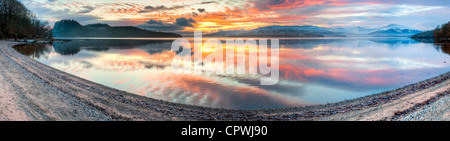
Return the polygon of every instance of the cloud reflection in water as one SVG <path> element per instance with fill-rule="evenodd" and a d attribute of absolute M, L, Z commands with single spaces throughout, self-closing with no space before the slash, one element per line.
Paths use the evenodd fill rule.
<path fill-rule="evenodd" d="M 171 40 L 131 40 L 79 40 L 68 42 L 58 42 L 49 47 L 26 48 L 16 47 L 20 51 L 47 65 L 104 85 L 162 100 L 188 104 L 212 107 L 243 109 L 275 108 L 334 102 L 363 96 L 396 88 L 447 72 L 450 67 L 448 62 L 450 57 L 444 53 L 447 49 L 441 49 L 433 44 L 419 43 L 406 38 L 392 39 L 312 39 L 280 40 L 280 80 L 277 85 L 269 86 L 259 86 L 259 75 L 211 75 L 177 74 L 173 73 L 170 66 L 172 59 L 177 53 L 170 51 Z"/>

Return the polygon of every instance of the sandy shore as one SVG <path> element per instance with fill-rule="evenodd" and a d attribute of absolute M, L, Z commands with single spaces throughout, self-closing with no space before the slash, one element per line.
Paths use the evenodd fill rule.
<path fill-rule="evenodd" d="M 291 108 L 258 110 L 236 110 L 209 108 L 166 102 L 136 95 L 101 85 L 49 67 L 17 52 L 12 47 L 17 42 L 0 41 L 0 120 L 131 120 L 352 120 L 450 120 L 450 95 L 450 73 L 448 73 L 394 90 L 360 98 L 331 104 Z"/>

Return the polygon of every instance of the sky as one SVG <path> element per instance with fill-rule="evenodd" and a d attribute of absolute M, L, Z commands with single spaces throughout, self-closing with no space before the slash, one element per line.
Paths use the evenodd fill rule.
<path fill-rule="evenodd" d="M 28 9 L 35 13 L 38 19 L 47 21 L 51 24 L 63 19 L 72 19 L 76 20 L 82 24 L 105 23 L 115 26 L 136 26 L 144 29 L 167 32 L 186 33 L 197 31 L 202 31 L 208 33 L 231 30 L 249 30 L 264 26 L 277 25 L 311 25 L 323 27 L 354 27 L 359 26 L 369 28 L 375 28 L 390 24 L 397 24 L 411 27 L 420 30 L 429 30 L 433 29 L 437 26 L 450 21 L 450 1 L 446 0 L 328 0 L 157 0 L 44 0 L 19 0 L 23 2 Z"/>

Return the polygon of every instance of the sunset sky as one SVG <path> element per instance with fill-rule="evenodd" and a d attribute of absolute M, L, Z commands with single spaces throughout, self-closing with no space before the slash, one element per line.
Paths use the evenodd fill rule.
<path fill-rule="evenodd" d="M 34 12 L 39 19 L 48 21 L 52 24 L 57 21 L 63 19 L 73 19 L 78 21 L 82 24 L 105 23 L 116 26 L 121 26 L 130 25 L 151 30 L 170 32 L 191 32 L 195 30 L 201 30 L 207 33 L 223 30 L 248 30 L 263 26 L 274 25 L 312 25 L 326 27 L 338 27 L 359 26 L 372 28 L 393 23 L 407 26 L 422 30 L 430 30 L 441 24 L 450 21 L 450 1 L 445 0 L 331 0 L 219 0 L 109 0 L 21 0 L 30 10 Z"/>

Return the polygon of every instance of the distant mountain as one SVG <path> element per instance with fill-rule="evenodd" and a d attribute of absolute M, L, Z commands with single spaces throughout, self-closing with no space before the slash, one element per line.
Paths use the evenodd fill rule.
<path fill-rule="evenodd" d="M 349 27 L 345 28 L 341 27 L 333 28 L 329 28 L 329 30 L 337 33 L 346 34 L 368 34 L 372 32 L 376 31 L 376 29 L 373 29 L 361 27 L 357 26 L 359 27 Z"/>
<path fill-rule="evenodd" d="M 408 27 L 400 25 L 394 24 L 389 24 L 391 25 L 384 26 L 369 34 L 392 34 L 390 35 L 395 34 L 411 35 L 423 32 L 419 30 L 418 30 Z"/>
<path fill-rule="evenodd" d="M 343 36 L 328 30 L 327 28 L 315 26 L 285 26 L 275 25 L 273 26 L 268 26 L 246 31 L 241 30 L 223 31 L 205 35 L 205 36 L 216 37 L 314 37 L 335 36 Z"/>
<path fill-rule="evenodd" d="M 203 35 L 206 37 L 230 37 L 237 36 L 246 32 L 249 32 L 245 30 L 230 30 L 228 31 L 221 31 L 209 34 Z"/>
<path fill-rule="evenodd" d="M 242 33 L 236 36 L 237 37 L 323 37 L 322 33 L 332 33 L 324 28 L 313 26 L 265 26 L 267 27 L 262 27 Z"/>
<path fill-rule="evenodd" d="M 57 22 L 56 22 L 52 31 L 53 37 L 181 37 L 181 35 L 172 33 L 166 33 L 162 32 L 150 31 L 131 26 L 119 26 L 113 27 L 106 24 L 91 24 L 83 26 L 75 20 L 62 20 Z"/>
<path fill-rule="evenodd" d="M 205 35 L 211 37 L 334 37 L 357 36 L 384 36 L 388 37 L 393 36 L 409 36 L 413 35 L 417 33 L 421 33 L 423 31 L 418 30 L 408 27 L 400 25 L 395 24 L 391 24 L 378 28 L 351 27 L 338 27 L 330 28 L 314 26 L 282 26 L 278 25 L 262 27 L 256 29 L 245 31 L 247 30 L 238 30 L 222 31 Z"/>
<path fill-rule="evenodd" d="M 357 35 L 376 36 L 409 36 L 417 33 L 421 33 L 423 31 L 418 30 L 408 27 L 400 25 L 395 24 L 391 24 L 378 28 L 374 28 L 354 27 L 350 27 L 342 28 L 344 27 L 331 28 L 328 30 L 338 33 L 349 35 Z"/>
<path fill-rule="evenodd" d="M 320 34 L 331 34 L 334 32 L 329 31 L 327 28 L 315 26 L 309 26 L 311 25 L 303 26 L 285 26 L 273 25 L 275 26 L 271 26 L 261 27 L 250 31 L 257 32 L 264 32 L 279 31 L 284 32 L 288 31 L 299 32 L 319 33 Z"/>

